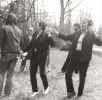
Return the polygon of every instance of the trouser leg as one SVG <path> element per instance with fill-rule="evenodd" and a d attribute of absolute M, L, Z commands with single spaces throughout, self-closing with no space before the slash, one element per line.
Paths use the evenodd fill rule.
<path fill-rule="evenodd" d="M 86 75 L 89 63 L 90 62 L 85 62 L 81 63 L 81 64 L 79 68 L 79 76 L 80 78 L 78 92 L 78 96 L 81 96 L 83 94 L 83 90 L 84 88 Z"/>
<path fill-rule="evenodd" d="M 0 74 L 0 96 L 2 93 L 4 80 L 4 74 Z"/>
<path fill-rule="evenodd" d="M 4 79 L 5 74 L 6 70 L 6 63 L 1 61 L 0 62 L 0 96 L 1 94 L 3 89 Z"/>
<path fill-rule="evenodd" d="M 7 66 L 7 76 L 5 77 L 7 77 L 5 86 L 4 91 L 4 92 L 6 95 L 10 95 L 12 88 L 12 84 L 13 86 L 12 81 L 13 73 L 17 60 L 17 59 L 10 61 L 8 65 Z"/>
<path fill-rule="evenodd" d="M 20 71 L 23 72 L 25 68 L 27 59 L 23 59 L 25 60 L 22 60 L 20 68 Z"/>
<path fill-rule="evenodd" d="M 40 70 L 40 74 L 43 84 L 45 90 L 48 86 L 48 83 L 46 74 L 45 67 L 46 60 L 43 60 L 45 61 L 41 61 L 39 64 Z"/>
<path fill-rule="evenodd" d="M 74 67 L 73 62 L 71 62 L 69 67 L 67 67 L 65 75 L 66 86 L 67 88 L 67 93 L 71 93 L 75 91 L 74 90 L 72 79 L 72 75 L 75 68 Z"/>
<path fill-rule="evenodd" d="M 37 82 L 36 75 L 38 67 L 38 63 L 36 62 L 32 59 L 31 58 L 30 65 L 30 78 L 32 89 L 33 92 L 37 92 L 38 91 Z"/>

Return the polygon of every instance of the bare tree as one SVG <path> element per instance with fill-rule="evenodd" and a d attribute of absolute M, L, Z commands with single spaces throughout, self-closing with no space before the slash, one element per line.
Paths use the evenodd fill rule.
<path fill-rule="evenodd" d="M 72 2 L 71 0 L 67 0 L 65 3 L 65 0 L 60 0 L 61 10 L 60 21 L 59 25 L 60 23 L 60 32 L 63 33 L 64 29 L 64 21 L 67 16 L 68 18 L 68 23 L 69 33 L 70 31 L 71 17 L 71 12 L 83 2 L 81 1 L 83 1 L 85 0 L 80 0 L 80 2 L 77 3 L 75 7 L 72 8 L 69 6 L 73 3 Z M 67 8 L 68 8 L 68 9 L 67 10 Z"/>
<path fill-rule="evenodd" d="M 71 0 L 67 0 L 65 3 L 65 0 L 60 0 L 61 11 L 60 20 L 60 32 L 63 33 L 64 29 L 64 24 L 65 14 L 67 7 L 69 8 L 69 7 Z M 68 10 L 69 10 L 69 9 L 68 9 Z"/>
<path fill-rule="evenodd" d="M 61 9 L 60 22 L 60 32 L 63 33 L 64 25 L 64 0 L 60 0 Z"/>

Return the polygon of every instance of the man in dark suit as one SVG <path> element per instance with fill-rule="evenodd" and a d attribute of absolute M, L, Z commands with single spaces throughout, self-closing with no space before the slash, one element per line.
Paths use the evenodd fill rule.
<path fill-rule="evenodd" d="M 73 72 L 76 68 L 77 65 L 78 69 L 78 70 L 80 78 L 79 84 L 78 93 L 77 97 L 79 98 L 83 95 L 83 91 L 85 82 L 86 74 L 88 69 L 89 63 L 91 59 L 92 54 L 92 50 L 93 44 L 95 44 L 99 46 L 102 45 L 102 41 L 94 31 L 89 27 L 92 27 L 92 24 L 90 24 L 90 20 L 84 20 L 82 23 L 82 31 L 77 32 L 77 34 L 73 34 L 68 36 L 65 36 L 61 34 L 58 35 L 59 38 L 65 39 L 71 41 L 72 43 L 70 50 L 70 61 L 68 66 L 66 70 L 65 77 L 67 90 L 68 96 L 68 98 L 73 98 L 71 97 L 75 96 L 75 93 L 72 80 L 72 76 Z"/>
<path fill-rule="evenodd" d="M 37 85 L 36 75 L 38 67 L 39 65 L 40 74 L 44 87 L 44 94 L 47 94 L 49 90 L 48 82 L 47 79 L 45 71 L 45 67 L 46 59 L 47 58 L 49 45 L 51 46 L 55 46 L 55 42 L 51 36 L 51 35 L 45 32 L 46 24 L 44 22 L 40 22 L 39 25 L 40 29 L 33 34 L 32 39 L 30 43 L 24 51 L 25 52 L 29 51 L 31 48 L 31 52 L 32 54 L 30 60 L 30 75 L 32 88 L 33 94 L 30 96 L 33 97 L 37 94 L 39 93 Z"/>
<path fill-rule="evenodd" d="M 69 52 L 65 62 L 61 70 L 62 74 L 63 73 L 65 72 L 70 61 L 70 49 Z M 74 25 L 74 31 L 76 31 L 72 34 L 75 34 L 79 32 L 80 30 L 80 24 L 76 23 Z M 77 74 L 77 69 L 75 71 Z"/>

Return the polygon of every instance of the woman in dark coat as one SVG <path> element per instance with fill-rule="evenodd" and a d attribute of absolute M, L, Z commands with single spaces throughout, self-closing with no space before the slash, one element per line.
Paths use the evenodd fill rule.
<path fill-rule="evenodd" d="M 32 39 L 30 43 L 24 51 L 25 52 L 29 51 L 31 48 L 31 52 L 30 53 L 32 54 L 30 60 L 30 76 L 32 88 L 33 94 L 30 96 L 33 97 L 37 94 L 39 93 L 38 87 L 37 84 L 36 73 L 37 75 L 38 65 L 39 67 L 40 72 L 40 76 L 41 78 L 43 83 L 44 89 L 43 93 L 46 94 L 49 92 L 49 87 L 47 78 L 45 70 L 45 66 L 46 60 L 48 53 L 49 45 L 51 46 L 55 46 L 55 42 L 51 36 L 51 35 L 45 32 L 46 24 L 43 22 L 39 22 L 39 30 L 37 31 L 33 34 Z"/>

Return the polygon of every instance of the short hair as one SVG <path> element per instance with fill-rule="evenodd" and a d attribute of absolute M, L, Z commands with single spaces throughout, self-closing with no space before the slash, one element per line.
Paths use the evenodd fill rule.
<path fill-rule="evenodd" d="M 6 25 L 17 25 L 17 18 L 15 14 L 13 13 L 9 13 L 11 14 L 8 14 L 6 21 Z"/>
<path fill-rule="evenodd" d="M 88 26 L 92 26 L 93 25 L 93 21 L 91 20 L 88 21 Z"/>
<path fill-rule="evenodd" d="M 86 18 L 81 21 L 83 22 L 87 22 L 88 26 L 92 26 L 93 25 L 93 21 L 89 18 Z"/>
<path fill-rule="evenodd" d="M 46 23 L 41 21 L 40 23 L 39 21 L 39 27 L 41 27 L 44 31 L 47 25 L 46 24 Z"/>
<path fill-rule="evenodd" d="M 74 26 L 78 27 L 80 30 L 80 24 L 79 23 L 75 23 Z"/>

